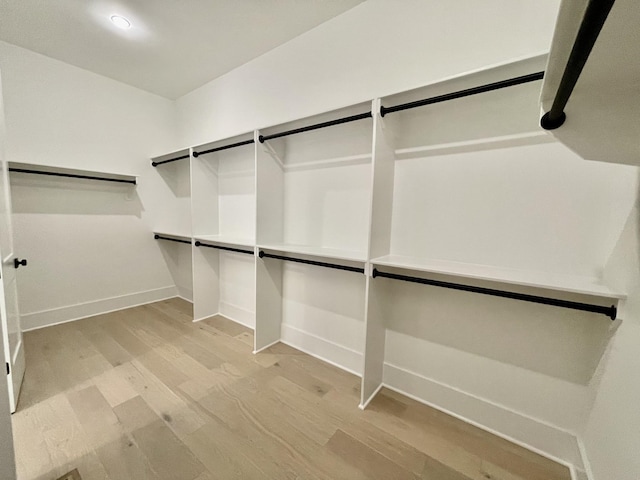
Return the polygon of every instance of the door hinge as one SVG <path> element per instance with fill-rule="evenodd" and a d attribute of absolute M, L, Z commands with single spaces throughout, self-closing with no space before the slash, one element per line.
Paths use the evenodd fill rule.
<path fill-rule="evenodd" d="M 6 364 L 6 370 L 8 376 L 10 373 L 10 365 L 7 361 Z"/>

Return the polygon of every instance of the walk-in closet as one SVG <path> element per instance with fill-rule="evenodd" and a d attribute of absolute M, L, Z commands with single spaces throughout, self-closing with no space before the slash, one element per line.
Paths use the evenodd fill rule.
<path fill-rule="evenodd" d="M 181 5 L 99 1 L 87 6 L 64 0 L 53 6 L 11 2 L 0 6 L 0 255 L 0 316 L 7 381 L 0 384 L 0 477 L 7 480 L 186 479 L 638 480 L 640 443 L 640 295 L 640 175 L 639 8 L 633 1 L 465 2 L 367 0 L 234 2 L 227 0 Z"/>

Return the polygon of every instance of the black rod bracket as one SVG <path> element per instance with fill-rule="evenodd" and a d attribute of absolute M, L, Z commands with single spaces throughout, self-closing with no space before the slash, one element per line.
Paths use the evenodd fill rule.
<path fill-rule="evenodd" d="M 201 241 L 195 240 L 195 247 L 204 247 L 216 249 L 226 251 L 251 255 L 255 255 L 253 251 L 235 248 L 217 245 L 208 244 L 200 242 Z"/>
<path fill-rule="evenodd" d="M 487 288 L 434 280 L 404 275 L 382 272 L 374 268 L 372 274 L 373 278 L 380 277 L 433 286 L 487 295 L 553 306 L 607 315 L 611 320 L 615 320 L 617 316 L 617 309 L 614 304 L 609 307 L 570 301 L 519 293 Z"/>
<path fill-rule="evenodd" d="M 267 253 L 260 249 L 258 257 L 263 258 L 269 258 L 292 262 L 297 263 L 305 264 L 341 270 L 364 274 L 365 272 L 364 268 L 355 267 L 336 264 L 296 258 L 272 254 Z"/>

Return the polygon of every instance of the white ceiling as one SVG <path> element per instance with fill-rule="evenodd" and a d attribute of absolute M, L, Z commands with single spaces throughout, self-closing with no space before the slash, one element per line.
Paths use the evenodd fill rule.
<path fill-rule="evenodd" d="M 61 0 L 0 0 L 0 39 L 62 61 L 172 99 L 179 97 L 359 4 L 364 0 Z M 132 29 L 118 30 L 109 19 L 115 13 L 131 20 Z"/>

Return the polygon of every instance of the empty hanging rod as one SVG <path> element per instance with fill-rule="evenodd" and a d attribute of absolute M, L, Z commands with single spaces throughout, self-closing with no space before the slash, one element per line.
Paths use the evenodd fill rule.
<path fill-rule="evenodd" d="M 123 183 L 136 184 L 136 180 L 110 178 L 104 177 L 86 175 L 65 173 L 50 172 L 18 168 L 10 167 L 9 170 L 11 172 L 33 174 L 62 177 L 69 178 L 76 178 L 93 180 L 113 182 L 119 183 Z"/>
<path fill-rule="evenodd" d="M 260 143 L 264 143 L 264 141 L 268 140 L 305 132 L 340 124 L 347 123 L 373 117 L 370 111 L 365 113 L 359 114 L 325 122 L 303 127 L 269 135 L 260 135 L 259 138 Z"/>
<path fill-rule="evenodd" d="M 590 0 L 587 6 L 561 80 L 550 111 L 544 114 L 540 122 L 541 127 L 547 130 L 552 130 L 562 126 L 566 119 L 564 109 L 570 97 L 590 54 L 615 0 Z"/>
<path fill-rule="evenodd" d="M 608 316 L 611 320 L 615 320 L 617 315 L 617 308 L 613 305 L 609 307 L 556 299 L 493 289 L 440 281 L 389 273 L 381 272 L 374 268 L 372 278 L 381 277 L 422 284 L 481 294 L 494 296 L 560 307 L 602 314 Z"/>
<path fill-rule="evenodd" d="M 196 241 L 195 244 L 196 247 L 201 247 L 199 246 L 217 249 L 227 251 L 246 254 L 253 255 L 254 255 L 254 252 L 249 250 L 245 250 L 236 248 L 207 244 L 201 243 L 200 241 Z"/>
<path fill-rule="evenodd" d="M 298 263 L 306 264 L 323 267 L 360 273 L 364 273 L 364 268 L 355 267 L 316 261 L 300 259 L 266 253 L 260 249 L 259 254 L 259 258 L 270 258 L 293 262 Z"/>
<path fill-rule="evenodd" d="M 249 140 L 243 141 L 228 145 L 214 148 L 206 150 L 199 152 L 193 151 L 193 155 L 196 159 L 200 155 L 202 155 L 215 152 L 233 148 L 246 145 L 253 144 L 255 139 L 251 139 Z"/>
<path fill-rule="evenodd" d="M 163 236 L 156 234 L 155 233 L 154 238 L 154 239 L 159 240 L 163 240 L 187 244 L 191 244 L 191 241 L 187 240 L 172 238 Z"/>
<path fill-rule="evenodd" d="M 154 167 L 158 167 L 156 166 L 160 165 L 180 160 L 187 159 L 191 156 L 187 155 L 189 154 L 181 156 L 175 158 L 166 160 L 158 161 L 152 161 L 152 166 Z"/>
<path fill-rule="evenodd" d="M 492 83 L 437 96 L 416 101 L 402 104 L 396 106 L 388 107 L 380 106 L 380 112 L 383 117 L 388 113 L 400 111 L 433 104 L 483 93 L 535 81 L 543 79 L 544 71 L 534 73 L 513 78 Z"/>

